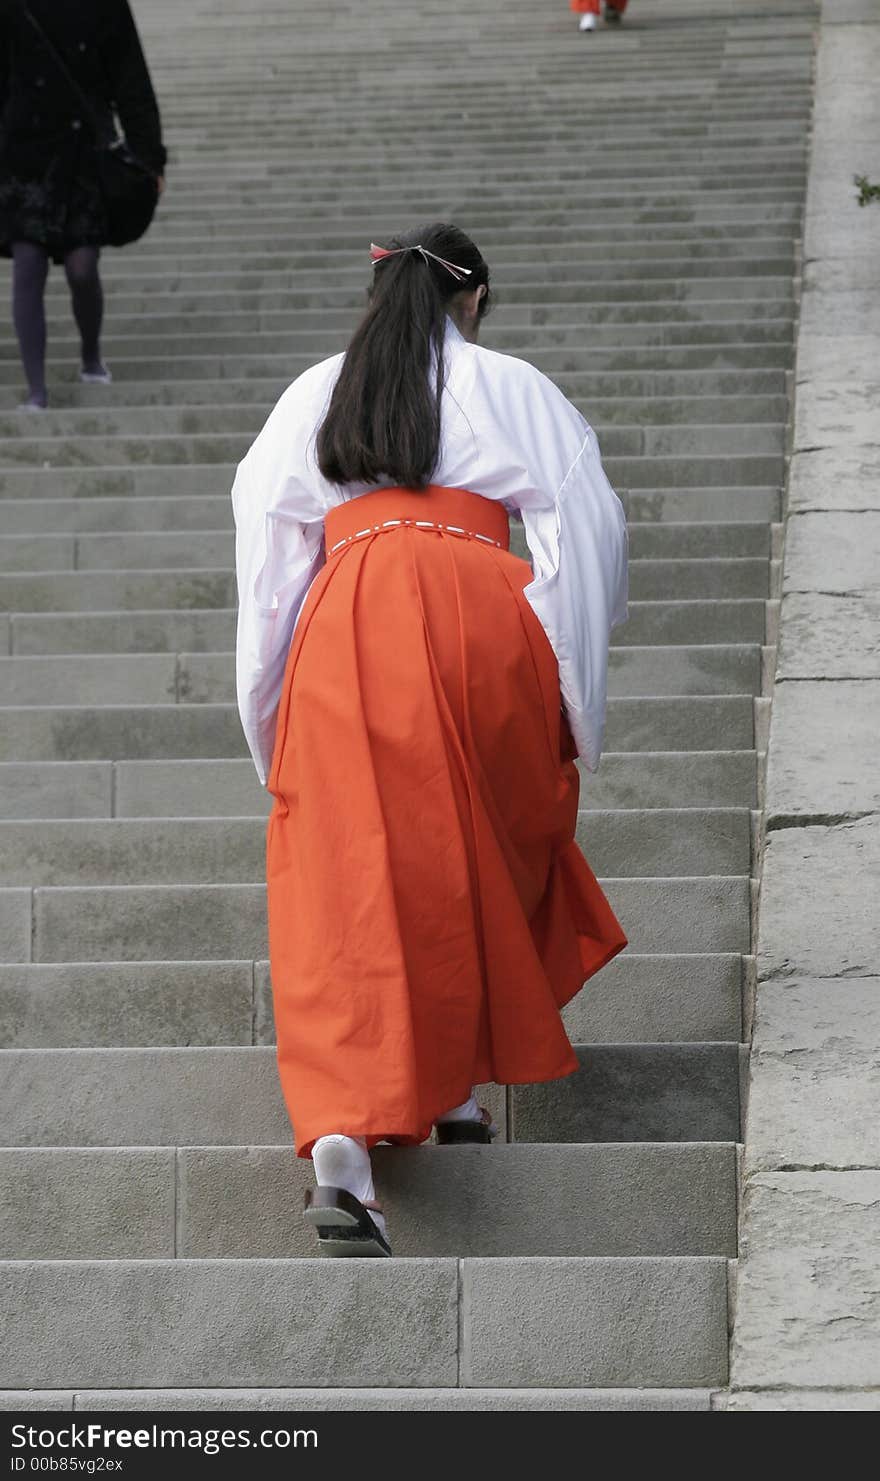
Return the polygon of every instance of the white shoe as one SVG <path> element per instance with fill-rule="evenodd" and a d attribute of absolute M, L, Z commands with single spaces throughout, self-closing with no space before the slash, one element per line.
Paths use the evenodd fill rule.
<path fill-rule="evenodd" d="M 586 32 L 596 29 L 597 21 L 595 14 L 589 12 L 582 15 L 579 24 L 579 31 Z"/>
<path fill-rule="evenodd" d="M 88 371 L 84 368 L 81 368 L 80 375 L 81 382 L 87 384 L 99 384 L 108 385 L 112 383 L 112 373 L 107 367 L 101 366 L 100 370 L 94 371 Z"/>

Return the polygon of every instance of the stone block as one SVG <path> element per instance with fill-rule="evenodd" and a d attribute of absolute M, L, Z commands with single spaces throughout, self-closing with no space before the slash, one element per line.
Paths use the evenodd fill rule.
<path fill-rule="evenodd" d="M 748 751 L 605 753 L 596 772 L 581 771 L 580 807 L 585 810 L 623 808 L 683 807 L 754 807 L 756 800 L 756 770 L 754 757 Z"/>
<path fill-rule="evenodd" d="M 832 593 L 877 592 L 880 588 L 880 510 L 838 511 L 830 512 L 807 512 L 794 514 L 787 525 L 783 586 L 784 595 L 793 592 L 817 592 Z"/>
<path fill-rule="evenodd" d="M 107 962 L 0 965 L 0 1048 L 37 1048 L 251 1044 L 253 1019 L 252 990 L 253 968 L 251 962 L 170 962 Z"/>
<path fill-rule="evenodd" d="M 6 1389 L 0 1391 L 0 1412 L 37 1411 L 47 1411 L 67 1412 L 73 1410 L 73 1391 L 45 1389 L 41 1390 L 25 1389 L 17 1390 Z"/>
<path fill-rule="evenodd" d="M 0 763 L 0 819 L 110 817 L 112 803 L 112 767 L 105 763 Z"/>
<path fill-rule="evenodd" d="M 710 1411 L 709 1389 L 484 1389 L 428 1388 L 334 1388 L 264 1389 L 91 1390 L 58 1395 L 55 1402 L 20 1407 L 69 1407 L 72 1396 L 77 1410 L 161 1410 L 289 1412 L 438 1411 L 657 1411 Z M 4 1405 L 4 1395 L 0 1392 L 0 1407 L 19 1408 L 15 1402 Z"/>
<path fill-rule="evenodd" d="M 880 390 L 876 382 L 876 346 L 869 335 L 836 335 L 832 338 L 814 338 L 805 332 L 798 356 L 798 384 L 795 405 L 794 447 L 796 451 L 830 447 L 851 449 L 875 441 L 880 413 Z M 813 266 L 815 274 L 828 275 L 828 264 L 823 261 Z M 875 254 L 880 248 L 880 232 L 878 228 Z M 848 264 L 847 277 L 851 276 L 854 264 Z M 852 231 L 851 223 L 847 223 L 845 231 Z"/>
<path fill-rule="evenodd" d="M 836 1250 L 822 1247 L 817 1240 L 811 1249 L 796 1253 L 772 1250 L 753 1255 L 740 1273 L 732 1354 L 732 1380 L 735 1386 L 748 1389 L 778 1387 L 813 1389 L 825 1386 L 841 1389 L 870 1388 L 876 1384 L 880 1297 L 877 1290 L 875 1249 L 866 1256 L 841 1256 Z"/>
<path fill-rule="evenodd" d="M 116 814 L 121 817 L 250 817 L 266 815 L 273 799 L 260 784 L 251 759 L 242 760 L 214 761 L 209 760 L 120 762 L 116 765 Z"/>
<path fill-rule="evenodd" d="M 800 452 L 792 458 L 789 486 L 789 503 L 792 513 L 834 511 L 855 513 L 880 510 L 880 449 L 877 445 L 835 446 Z M 828 590 L 820 581 L 816 590 Z"/>
<path fill-rule="evenodd" d="M 880 893 L 880 818 L 873 816 L 833 826 L 801 826 L 776 829 L 768 834 L 765 847 L 760 909 L 761 918 L 758 957 L 759 977 L 851 978 L 876 973 L 880 956 L 876 903 Z"/>
<path fill-rule="evenodd" d="M 660 1044 L 656 1045 L 603 1045 L 577 1046 L 581 1072 L 540 1085 L 514 1086 L 510 1088 L 512 1140 L 520 1141 L 620 1142 L 737 1141 L 740 1128 L 737 1045 Z"/>
<path fill-rule="evenodd" d="M 663 877 L 732 876 L 748 874 L 750 862 L 750 820 L 747 808 L 691 808 L 686 810 L 667 808 L 583 811 L 579 814 L 576 839 L 598 876 L 650 876 Z"/>
<path fill-rule="evenodd" d="M 834 818 L 874 811 L 880 808 L 880 774 L 875 764 L 877 740 L 877 717 L 880 712 L 880 683 L 859 681 L 815 682 L 803 680 L 777 683 L 772 710 L 772 742 L 768 757 L 767 824 L 771 828 L 789 819 Z"/>
<path fill-rule="evenodd" d="M 492 1147 L 376 1148 L 373 1154 L 377 1194 L 386 1212 L 395 1257 L 544 1255 L 731 1254 L 735 1252 L 734 1154 L 732 1145 L 539 1146 L 497 1144 Z M 315 1182 L 311 1164 L 286 1147 L 208 1148 L 183 1149 L 179 1154 L 179 1256 L 186 1258 L 290 1257 L 314 1254 L 314 1234 L 302 1218 L 303 1192 Z"/>
<path fill-rule="evenodd" d="M 29 961 L 31 953 L 31 891 L 27 889 L 5 889 L 0 889 L 0 963 L 19 963 Z"/>
<path fill-rule="evenodd" d="M 0 1088 L 5 1136 L 10 1146 L 179 1145 L 237 1143 L 288 1144 L 291 1132 L 279 1085 L 275 1055 L 269 1049 L 189 1048 L 185 1049 L 7 1050 L 2 1052 L 3 1079 Z"/>
<path fill-rule="evenodd" d="M 626 950 L 592 978 L 562 1012 L 571 1040 L 583 1044 L 734 1041 L 741 1039 L 742 999 L 742 958 L 736 954 L 640 955 Z"/>
<path fill-rule="evenodd" d="M 761 983 L 758 990 L 756 1030 L 752 1053 L 747 1162 L 749 1170 L 838 1166 L 877 1166 L 880 1162 L 880 1130 L 875 1113 L 877 1080 L 880 1073 L 880 977 L 858 978 L 850 975 L 822 980 L 797 979 Z"/>
<path fill-rule="evenodd" d="M 698 1387 L 724 1383 L 727 1375 L 726 1313 L 727 1309 L 726 1261 L 708 1258 L 622 1259 L 467 1260 L 463 1265 L 462 1314 L 462 1384 L 467 1387 L 661 1386 L 670 1384 Z"/>
<path fill-rule="evenodd" d="M 880 593 L 862 591 L 852 595 L 817 592 L 788 594 L 783 601 L 777 674 L 777 681 L 814 679 L 834 681 L 880 679 Z M 827 703 L 838 713 L 838 701 L 834 692 L 829 690 Z"/>
<path fill-rule="evenodd" d="M 16 1262 L 2 1265 L 1 1302 L 5 1337 L 0 1369 L 5 1387 L 92 1388 L 201 1387 L 278 1387 L 282 1384 L 442 1388 L 457 1383 L 457 1265 L 455 1261 L 314 1261 L 188 1261 Z"/>
<path fill-rule="evenodd" d="M 0 822 L 0 884 L 12 884 L 24 880 L 37 886 L 162 885 L 170 881 L 183 885 L 213 885 L 255 883 L 265 877 L 265 825 L 263 819 L 215 818 L 188 819 L 89 819 Z"/>
<path fill-rule="evenodd" d="M 0 1258 L 7 1260 L 70 1260 L 132 1258 L 172 1258 L 175 1253 L 175 1149 L 116 1148 L 104 1151 L 42 1147 L 38 1149 L 3 1149 L 0 1153 Z"/>
<path fill-rule="evenodd" d="M 235 960 L 265 958 L 268 953 L 264 885 L 167 886 L 143 886 L 67 887 L 39 889 L 34 892 L 34 959 L 40 962 L 146 960 Z"/>
<path fill-rule="evenodd" d="M 609 701 L 605 741 L 606 749 L 613 752 L 750 750 L 754 740 L 752 701 L 749 695 L 731 696 L 690 696 L 683 699 L 657 698 L 618 698 Z"/>
<path fill-rule="evenodd" d="M 36 656 L 0 658 L 0 684 L 5 704 L 23 706 L 52 705 L 108 705 L 130 703 L 160 704 L 174 702 L 176 698 L 175 657 L 169 654 L 92 654 L 69 656 Z"/>

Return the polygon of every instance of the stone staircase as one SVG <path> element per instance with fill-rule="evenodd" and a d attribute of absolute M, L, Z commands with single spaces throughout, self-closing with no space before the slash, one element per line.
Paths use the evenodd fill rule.
<path fill-rule="evenodd" d="M 731 0 L 636 0 L 622 29 L 579 37 L 563 0 L 427 0 L 417 7 L 386 1 L 142 0 L 135 6 L 162 101 L 173 159 L 160 220 L 143 244 L 105 259 L 112 389 L 79 386 L 76 347 L 59 273 L 50 287 L 53 411 L 34 420 L 13 411 L 21 374 L 8 328 L 0 351 L 0 664 L 0 1075 L 4 1404 L 8 1407 L 580 1408 L 706 1409 L 727 1378 L 728 1282 L 736 1249 L 736 1168 L 743 1045 L 749 1030 L 751 915 L 773 636 L 775 579 L 811 86 L 812 0 L 746 7 Z M 278 394 L 298 370 L 342 346 L 364 296 L 369 239 L 438 217 L 470 230 L 491 262 L 499 302 L 484 339 L 538 363 L 590 417 L 631 522 L 631 621 L 615 633 L 606 756 L 582 791 L 581 838 L 632 943 L 566 1012 L 585 1072 L 553 1085 L 488 1092 L 507 1139 L 493 1148 L 386 1150 L 375 1159 L 398 1260 L 360 1264 L 317 1261 L 299 1210 L 309 1167 L 294 1157 L 275 1073 L 262 880 L 265 799 L 244 748 L 233 700 L 232 471 Z"/>

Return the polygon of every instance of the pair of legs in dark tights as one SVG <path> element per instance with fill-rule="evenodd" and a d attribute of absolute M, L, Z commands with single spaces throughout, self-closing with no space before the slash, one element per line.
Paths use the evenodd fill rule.
<path fill-rule="evenodd" d="M 46 324 L 44 297 L 50 262 L 49 255 L 43 247 L 35 243 L 18 242 L 13 245 L 13 318 L 28 386 L 30 404 L 41 407 L 47 404 L 45 376 Z M 94 373 L 101 371 L 100 337 L 103 315 L 103 294 L 98 265 L 99 248 L 91 246 L 73 248 L 65 257 L 64 265 L 71 296 L 73 313 L 82 340 L 82 364 L 85 372 Z"/>

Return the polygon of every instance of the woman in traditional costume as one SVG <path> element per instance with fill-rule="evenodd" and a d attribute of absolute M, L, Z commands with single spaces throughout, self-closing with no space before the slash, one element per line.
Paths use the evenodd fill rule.
<path fill-rule="evenodd" d="M 346 352 L 305 371 L 286 391 L 238 470 L 233 492 L 240 605 L 237 658 L 238 697 L 244 730 L 261 779 L 275 798 L 267 841 L 269 938 L 280 1075 L 300 1157 L 312 1157 L 317 1181 L 305 1209 L 324 1254 L 389 1255 L 384 1219 L 375 1198 L 369 1151 L 379 1141 L 414 1146 L 436 1131 L 439 1142 L 489 1141 L 495 1129 L 473 1095 L 475 1085 L 534 1083 L 568 1075 L 579 1068 L 559 1011 L 627 940 L 574 838 L 578 809 L 577 753 L 592 771 L 602 750 L 610 630 L 627 616 L 627 539 L 624 513 L 604 474 L 594 432 L 555 386 L 528 363 L 478 346 L 478 331 L 490 301 L 488 266 L 473 242 L 454 226 L 437 225 L 370 250 L 375 270 L 367 311 Z M 521 517 L 532 564 L 509 552 L 509 515 Z"/>
<path fill-rule="evenodd" d="M 591 31 L 596 28 L 602 9 L 602 0 L 570 0 L 570 9 L 580 16 L 579 25 L 579 31 Z M 604 0 L 604 19 L 607 24 L 619 24 L 626 9 L 628 0 Z"/>

